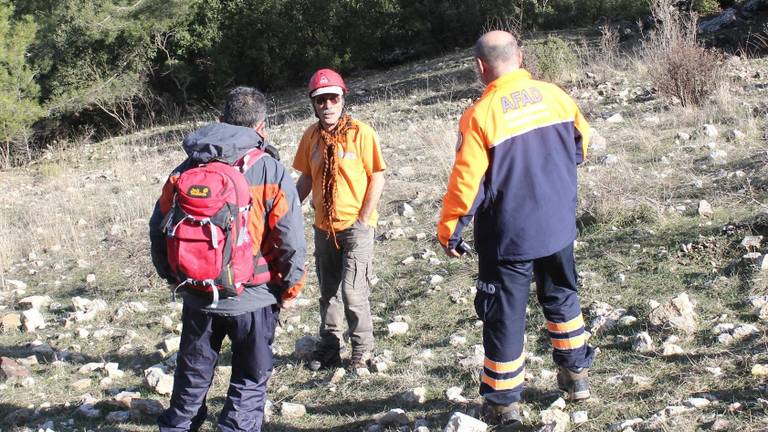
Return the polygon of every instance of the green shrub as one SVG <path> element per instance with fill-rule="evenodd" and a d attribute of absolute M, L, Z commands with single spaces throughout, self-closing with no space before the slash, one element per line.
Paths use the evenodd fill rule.
<path fill-rule="evenodd" d="M 17 20 L 12 20 L 13 6 L 5 0 L 0 0 L 0 66 L 0 125 L 0 164 L 7 165 L 16 161 L 29 159 L 30 153 L 27 145 L 30 126 L 44 113 L 38 102 L 39 89 L 34 80 L 34 73 L 26 62 L 27 48 L 34 39 L 36 27 L 28 17 Z"/>
<path fill-rule="evenodd" d="M 701 15 L 709 15 L 717 13 L 721 11 L 721 6 L 719 0 L 694 0 L 692 6 L 693 11 L 694 11 Z"/>
<path fill-rule="evenodd" d="M 563 83 L 578 76 L 578 59 L 570 44 L 564 40 L 558 37 L 550 36 L 543 42 L 524 49 L 524 65 L 532 74 L 535 78 L 556 83 Z"/>

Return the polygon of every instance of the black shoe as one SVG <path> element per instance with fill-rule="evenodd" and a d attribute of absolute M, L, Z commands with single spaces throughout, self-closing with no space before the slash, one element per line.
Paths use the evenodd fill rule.
<path fill-rule="evenodd" d="M 558 370 L 557 378 L 558 388 L 562 391 L 567 393 L 570 400 L 573 401 L 579 401 L 588 399 L 591 396 L 589 387 L 588 368 L 569 369 L 561 366 Z"/>
<path fill-rule="evenodd" d="M 353 350 L 350 360 L 349 365 L 349 369 L 354 370 L 362 368 L 368 368 L 368 363 L 372 357 L 371 352 L 367 351 L 359 351 Z"/>
<path fill-rule="evenodd" d="M 310 369 L 316 370 L 321 369 L 326 369 L 338 367 L 341 365 L 341 358 L 338 350 L 326 349 L 319 348 L 312 355 L 313 360 L 310 364 Z"/>
<path fill-rule="evenodd" d="M 514 429 L 519 428 L 522 424 L 522 418 L 520 414 L 520 408 L 517 402 L 506 405 L 496 405 L 485 402 L 482 408 L 482 417 L 485 422 L 494 425 L 508 426 Z"/>

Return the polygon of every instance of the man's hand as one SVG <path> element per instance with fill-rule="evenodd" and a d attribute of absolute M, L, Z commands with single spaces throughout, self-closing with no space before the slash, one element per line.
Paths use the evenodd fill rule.
<path fill-rule="evenodd" d="M 453 258 L 457 258 L 461 257 L 461 254 L 454 249 L 444 245 L 442 246 L 444 251 L 447 256 Z"/>

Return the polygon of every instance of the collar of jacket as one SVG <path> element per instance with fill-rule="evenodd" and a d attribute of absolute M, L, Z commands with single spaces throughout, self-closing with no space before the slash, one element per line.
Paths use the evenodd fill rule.
<path fill-rule="evenodd" d="M 525 80 L 531 80 L 531 74 L 526 70 L 521 68 L 505 74 L 488 84 L 485 91 L 484 90 L 483 97 L 496 89 L 505 85 L 516 81 Z"/>

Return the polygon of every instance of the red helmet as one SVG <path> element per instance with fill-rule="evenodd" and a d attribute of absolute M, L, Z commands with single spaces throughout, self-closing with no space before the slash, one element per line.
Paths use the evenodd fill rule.
<path fill-rule="evenodd" d="M 309 91 L 309 96 L 312 97 L 322 94 L 346 94 L 348 90 L 342 78 L 338 73 L 331 69 L 320 69 L 314 73 L 310 79 L 308 87 Z"/>

